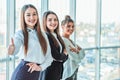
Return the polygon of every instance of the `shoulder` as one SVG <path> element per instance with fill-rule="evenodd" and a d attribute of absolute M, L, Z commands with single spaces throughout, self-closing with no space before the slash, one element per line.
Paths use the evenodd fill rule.
<path fill-rule="evenodd" d="M 42 32 L 43 37 L 46 39 L 51 41 L 52 40 L 50 34 L 46 32 Z"/>
<path fill-rule="evenodd" d="M 50 36 L 50 33 L 46 32 L 45 32 L 47 36 Z"/>
<path fill-rule="evenodd" d="M 19 30 L 15 32 L 15 37 L 23 37 L 23 31 L 21 30 Z"/>
<path fill-rule="evenodd" d="M 22 30 L 18 30 L 14 33 L 19 33 L 20 34 L 24 32 Z"/>
<path fill-rule="evenodd" d="M 65 41 L 66 41 L 68 40 L 64 37 L 61 38 Z"/>
<path fill-rule="evenodd" d="M 50 33 L 46 32 L 44 33 L 47 35 L 48 39 L 51 39 L 51 37 Z"/>
<path fill-rule="evenodd" d="M 63 37 L 62 38 L 65 44 L 70 44 L 70 42 L 67 38 Z"/>
<path fill-rule="evenodd" d="M 46 33 L 42 31 L 41 34 L 42 32 L 43 37 L 47 38 L 47 37 Z"/>

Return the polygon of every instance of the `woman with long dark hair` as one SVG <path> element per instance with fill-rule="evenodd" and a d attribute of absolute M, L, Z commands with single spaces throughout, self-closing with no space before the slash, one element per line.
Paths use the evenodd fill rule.
<path fill-rule="evenodd" d="M 21 11 L 21 30 L 20 30 L 16 32 L 14 37 L 11 41 L 11 43 L 8 48 L 8 54 L 11 55 L 13 54 L 14 55 L 18 53 L 19 52 L 21 60 L 20 64 L 17 67 L 13 73 L 11 80 L 38 80 L 40 72 L 45 70 L 51 64 L 52 60 L 53 60 L 51 55 L 50 52 L 51 51 L 47 37 L 47 35 L 45 33 L 41 32 L 40 26 L 38 13 L 36 8 L 33 5 L 29 4 L 28 5 L 24 5 Z"/>
<path fill-rule="evenodd" d="M 59 33 L 59 21 L 57 15 L 52 11 L 46 11 L 43 16 L 43 27 L 48 37 L 51 48 L 51 53 L 53 58 L 53 62 L 52 62 L 51 66 L 48 67 L 46 71 L 46 75 L 45 80 L 60 80 L 62 78 L 63 68 L 63 64 L 67 59 L 68 58 L 64 43 Z"/>

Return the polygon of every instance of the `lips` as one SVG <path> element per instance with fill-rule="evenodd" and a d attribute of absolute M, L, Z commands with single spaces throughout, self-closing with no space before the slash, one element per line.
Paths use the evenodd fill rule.
<path fill-rule="evenodd" d="M 56 26 L 55 24 L 53 24 L 49 26 L 53 27 L 57 27 Z"/>
<path fill-rule="evenodd" d="M 72 33 L 74 31 L 72 30 L 68 30 L 68 32 Z"/>
<path fill-rule="evenodd" d="M 31 23 L 35 23 L 36 20 L 30 20 L 29 22 Z"/>

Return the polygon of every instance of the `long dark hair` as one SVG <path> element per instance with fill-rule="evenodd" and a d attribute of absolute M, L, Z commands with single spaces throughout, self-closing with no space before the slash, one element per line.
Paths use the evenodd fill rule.
<path fill-rule="evenodd" d="M 46 22 L 47 24 L 47 18 L 49 14 L 52 14 L 56 16 L 58 21 L 58 26 L 57 27 L 54 31 L 57 35 L 57 37 L 63 47 L 65 48 L 65 45 L 60 35 L 59 30 L 59 20 L 57 15 L 55 15 L 57 14 L 52 11 L 46 11 L 45 13 L 44 11 L 43 18 L 43 29 L 47 32 L 49 33 L 53 40 L 56 47 L 60 46 L 59 45 L 57 41 L 52 34 L 51 34 L 49 29 L 48 28 Z"/>
<path fill-rule="evenodd" d="M 27 55 L 28 45 L 28 38 L 27 25 L 25 22 L 25 20 L 24 16 L 25 12 L 28 8 L 32 8 L 36 10 L 37 15 L 39 18 L 37 10 L 32 4 L 26 4 L 28 5 L 24 5 L 21 11 L 21 27 L 23 32 L 24 38 L 24 50 L 26 55 Z M 37 22 L 35 25 L 35 29 L 36 29 L 39 41 L 40 44 L 42 48 L 44 54 L 46 54 L 47 49 L 47 45 L 46 41 L 41 32 L 39 19 L 38 17 Z"/>

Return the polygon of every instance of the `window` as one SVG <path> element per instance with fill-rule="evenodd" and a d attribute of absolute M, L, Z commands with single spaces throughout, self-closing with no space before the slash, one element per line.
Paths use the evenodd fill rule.
<path fill-rule="evenodd" d="M 70 10 L 69 9 L 69 0 L 49 0 L 49 8 L 47 9 L 54 11 L 57 15 L 59 19 L 60 22 L 63 20 L 65 15 L 68 15 Z"/>
<path fill-rule="evenodd" d="M 119 62 L 120 58 L 120 49 L 116 48 L 112 49 L 114 48 L 109 48 L 111 49 L 102 49 L 101 52 L 101 62 L 100 66 L 101 66 L 100 72 L 101 78 L 100 76 L 100 80 L 119 80 L 120 79 L 119 72 L 119 67 L 120 69 L 119 64 L 120 60 Z"/>
<path fill-rule="evenodd" d="M 1 80 L 5 80 L 6 78 L 6 64 L 7 63 L 3 62 L 3 58 L 5 58 L 7 53 L 6 50 L 6 27 L 7 29 L 6 24 L 7 24 L 6 21 L 6 0 L 1 0 L 0 5 L 0 16 L 1 14 L 0 23 L 0 78 Z"/>
<path fill-rule="evenodd" d="M 76 38 L 76 43 L 82 47 L 83 48 L 87 48 L 96 47 L 96 27 L 97 29 L 96 22 L 96 0 L 76 0 L 76 36 L 75 34 Z M 95 62 L 97 50 L 95 48 L 95 50 L 93 49 L 89 49 L 91 50 L 86 50 L 85 53 L 86 54 L 84 60 L 82 60 L 82 63 L 81 61 L 79 69 L 78 74 L 78 79 L 83 80 L 95 80 Z"/>
<path fill-rule="evenodd" d="M 102 21 L 101 29 L 102 27 L 101 36 L 101 46 L 119 46 L 120 44 L 120 13 L 119 9 L 120 5 L 119 6 L 120 1 L 118 0 L 103 0 L 102 3 L 102 19 L 101 23 Z"/>
<path fill-rule="evenodd" d="M 102 49 L 101 52 L 101 65 L 100 63 L 101 67 L 100 72 L 101 76 L 101 80 L 117 80 L 117 79 L 119 80 L 120 79 L 119 72 L 119 68 L 120 70 L 119 66 L 120 66 L 119 64 L 120 60 L 119 62 L 120 58 L 120 48 L 116 46 L 120 46 L 120 13 L 119 9 L 120 5 L 119 6 L 120 0 L 102 0 L 102 10 L 101 25 L 101 46 L 104 47 L 109 47 L 107 46 L 111 47 L 109 46 L 113 47 L 112 46 L 116 48 L 104 49 Z"/>
<path fill-rule="evenodd" d="M 97 28 L 96 23 L 96 0 L 76 0 L 76 35 L 77 33 L 76 37 L 76 41 L 79 42 L 78 44 L 83 47 L 85 48 L 94 47 L 96 46 L 96 39 L 95 41 L 96 35 L 96 26 Z"/>

